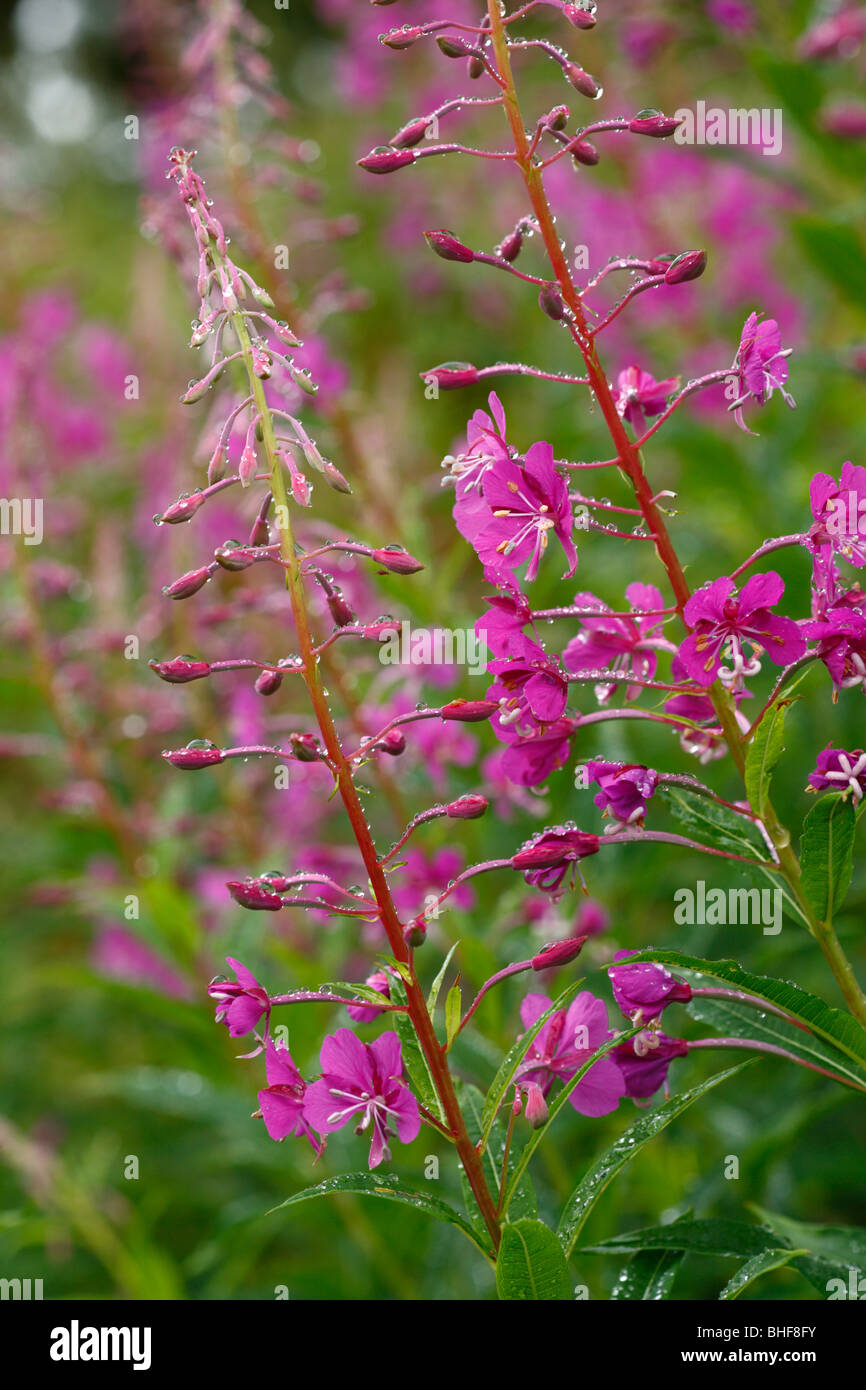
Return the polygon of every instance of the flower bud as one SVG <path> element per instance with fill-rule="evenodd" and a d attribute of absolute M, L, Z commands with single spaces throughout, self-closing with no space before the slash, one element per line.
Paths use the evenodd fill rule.
<path fill-rule="evenodd" d="M 568 963 L 579 954 L 588 936 L 583 935 L 547 944 L 531 961 L 533 971 L 541 971 Z"/>
<path fill-rule="evenodd" d="M 402 127 L 392 138 L 389 143 L 394 149 L 408 149 L 417 145 L 424 139 L 430 123 L 430 117 L 423 117 L 414 119 Z"/>
<path fill-rule="evenodd" d="M 574 160 L 581 165 L 592 167 L 598 164 L 600 156 L 596 147 L 588 140 L 576 139 L 569 144 L 568 149 Z"/>
<path fill-rule="evenodd" d="M 539 306 L 548 317 L 555 321 L 560 321 L 564 318 L 566 310 L 565 305 L 556 283 L 550 282 L 542 287 L 538 299 Z"/>
<path fill-rule="evenodd" d="M 479 371 L 472 364 L 461 362 L 445 362 L 420 373 L 424 381 L 434 380 L 440 389 L 457 389 L 470 385 L 476 384 L 479 378 Z"/>
<path fill-rule="evenodd" d="M 278 671 L 261 671 L 254 684 L 255 691 L 260 695 L 267 697 L 277 692 L 281 686 L 283 681 L 283 675 Z"/>
<path fill-rule="evenodd" d="M 570 115 L 570 111 L 568 107 L 564 105 L 559 105 L 551 110 L 545 118 L 545 123 L 548 128 L 555 131 L 561 131 L 565 129 Z"/>
<path fill-rule="evenodd" d="M 537 1083 L 531 1082 L 525 1086 L 525 1098 L 524 1114 L 527 1121 L 533 1129 L 541 1128 L 548 1121 L 548 1108 L 541 1088 Z"/>
<path fill-rule="evenodd" d="M 185 495 L 169 506 L 164 513 L 153 516 L 156 525 L 169 524 L 177 524 L 189 521 L 205 500 L 204 494 L 200 491 Z"/>
<path fill-rule="evenodd" d="M 494 250 L 494 255 L 510 263 L 516 259 L 522 248 L 524 236 L 522 229 L 517 226 Z"/>
<path fill-rule="evenodd" d="M 461 722 L 483 722 L 498 710 L 499 706 L 497 702 L 489 700 L 469 700 L 458 698 L 442 707 L 440 711 L 441 718 Z"/>
<path fill-rule="evenodd" d="M 239 464 L 239 476 L 242 487 L 246 488 L 254 478 L 257 466 L 257 460 L 255 451 L 250 445 L 246 445 L 242 452 Z"/>
<path fill-rule="evenodd" d="M 512 867 L 521 870 L 533 870 L 541 868 L 552 867 L 567 862 L 570 856 L 568 846 L 563 842 L 532 845 L 517 852 L 510 860 Z"/>
<path fill-rule="evenodd" d="M 312 734 L 291 733 L 289 740 L 291 747 L 291 756 L 297 761 L 310 763 L 319 761 L 321 751 L 316 737 Z"/>
<path fill-rule="evenodd" d="M 162 591 L 164 595 L 172 599 L 183 599 L 191 596 L 204 586 L 210 577 L 210 571 L 208 567 L 202 567 L 184 574 L 167 586 L 163 586 Z"/>
<path fill-rule="evenodd" d="M 400 546 L 387 546 L 371 551 L 371 558 L 390 572 L 406 575 L 416 573 L 425 567 Z"/>
<path fill-rule="evenodd" d="M 279 895 L 268 889 L 263 884 L 250 881 L 231 881 L 225 885 L 234 900 L 243 907 L 253 910 L 279 911 L 284 906 Z"/>
<path fill-rule="evenodd" d="M 244 570 L 256 562 L 247 552 L 248 547 L 236 539 L 230 539 L 214 551 L 214 558 L 221 567 L 231 572 Z"/>
<path fill-rule="evenodd" d="M 446 35 L 437 35 L 436 42 L 442 53 L 448 58 L 456 59 L 468 56 L 476 56 L 471 45 L 454 36 Z"/>
<path fill-rule="evenodd" d="M 347 480 L 337 467 L 329 460 L 323 457 L 321 470 L 328 484 L 335 490 L 343 494 L 349 495 L 352 491 L 351 487 Z"/>
<path fill-rule="evenodd" d="M 636 117 L 629 121 L 628 129 L 633 133 L 641 134 L 655 138 L 666 138 L 673 134 L 681 122 L 681 118 L 668 117 L 659 111 L 650 109 L 646 109 L 638 113 Z"/>
<path fill-rule="evenodd" d="M 352 624 L 355 620 L 355 614 L 339 589 L 335 590 L 327 595 L 327 606 L 336 625 L 342 627 Z"/>
<path fill-rule="evenodd" d="M 380 146 L 371 151 L 367 156 L 357 162 L 360 167 L 373 174 L 387 174 L 393 172 L 414 162 L 417 156 L 411 149 L 395 149 L 389 146 Z"/>
<path fill-rule="evenodd" d="M 425 238 L 433 251 L 444 260 L 455 261 L 462 263 L 472 263 L 475 258 L 474 252 L 460 241 L 447 228 L 424 232 Z"/>
<path fill-rule="evenodd" d="M 161 678 L 167 682 L 181 684 L 204 677 L 210 674 L 211 668 L 208 662 L 184 655 L 181 655 L 167 662 L 149 661 L 148 665 Z"/>
<path fill-rule="evenodd" d="M 416 917 L 405 926 L 403 930 L 403 938 L 406 945 L 411 949 L 416 948 L 424 944 L 427 934 L 427 926 L 425 921 L 421 917 Z"/>
<path fill-rule="evenodd" d="M 446 815 L 451 818 L 466 819 L 475 819 L 484 815 L 489 805 L 487 798 L 480 794 L 467 794 L 450 803 L 445 809 Z"/>
<path fill-rule="evenodd" d="M 481 77 L 486 70 L 483 58 L 476 54 L 469 58 L 467 66 L 467 75 L 471 80 L 475 80 Z"/>
<path fill-rule="evenodd" d="M 562 8 L 562 14 L 576 27 L 585 30 L 595 27 L 596 21 L 594 4 L 586 6 L 578 3 L 565 3 Z M 376 0 L 378 4 L 383 0 Z"/>
<path fill-rule="evenodd" d="M 377 745 L 382 751 L 393 756 L 398 756 L 404 752 L 406 745 L 405 737 L 400 729 L 392 729 L 382 737 Z"/>
<path fill-rule="evenodd" d="M 380 36 L 380 42 L 396 51 L 405 50 L 414 44 L 421 36 L 422 30 L 420 26 L 405 26 L 401 29 L 396 28 Z M 376 3 L 382 4 L 391 2 L 391 0 L 375 0 Z"/>
<path fill-rule="evenodd" d="M 593 100 L 601 96 L 601 88 L 593 76 L 574 63 L 568 63 L 563 70 L 567 80 L 573 88 L 586 97 Z"/>
<path fill-rule="evenodd" d="M 175 767 L 184 770 L 196 770 L 223 762 L 224 754 L 212 743 L 207 740 L 192 740 L 184 749 L 169 751 L 164 751 L 162 756 Z"/>
<path fill-rule="evenodd" d="M 685 252 L 675 258 L 668 266 L 664 273 L 665 283 L 671 285 L 681 283 L 699 278 L 704 272 L 707 262 L 707 254 L 705 250 L 700 249 Z"/>
<path fill-rule="evenodd" d="M 225 476 L 226 454 L 226 448 L 220 443 L 218 443 L 209 461 L 207 472 L 207 479 L 209 484 L 217 483 Z"/>

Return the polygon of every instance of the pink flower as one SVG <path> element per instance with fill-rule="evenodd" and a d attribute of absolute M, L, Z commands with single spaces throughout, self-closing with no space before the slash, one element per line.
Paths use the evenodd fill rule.
<path fill-rule="evenodd" d="M 866 566 L 866 468 L 854 465 L 849 461 L 842 465 L 839 484 L 830 474 L 818 473 L 813 477 L 810 486 L 810 500 L 814 523 L 809 533 L 808 544 L 814 552 L 827 546 L 832 553 L 841 555 L 857 568 Z"/>
<path fill-rule="evenodd" d="M 866 754 L 861 748 L 849 752 L 829 745 L 819 754 L 815 771 L 809 775 L 808 781 L 810 788 L 817 791 L 840 792 L 845 798 L 850 793 L 855 806 L 861 801 L 866 791 Z"/>
<path fill-rule="evenodd" d="M 515 1079 L 518 1084 L 534 1083 L 546 1096 L 556 1078 L 567 1082 L 610 1036 L 605 1003 L 583 990 L 568 1007 L 553 1014 L 534 1039 L 518 1069 Z M 570 1103 L 581 1114 L 592 1117 L 602 1116 L 616 1109 L 626 1089 L 620 1068 L 607 1055 L 594 1063 L 570 1094 Z M 543 994 L 531 993 L 522 1001 L 520 1013 L 523 1026 L 528 1029 L 551 1007 L 552 1001 Z"/>
<path fill-rule="evenodd" d="M 752 575 L 738 595 L 732 578 L 722 577 L 694 593 L 684 607 L 684 621 L 693 630 L 680 647 L 680 657 L 688 673 L 697 684 L 705 687 L 711 685 L 720 673 L 723 649 L 727 646 L 733 670 L 723 672 L 723 678 L 730 682 L 744 675 L 753 675 L 759 666 L 743 657 L 742 640 L 748 640 L 764 650 L 773 663 L 786 666 L 804 654 L 806 645 L 798 623 L 769 611 L 781 600 L 785 584 L 776 572 Z"/>
<path fill-rule="evenodd" d="M 569 865 L 574 865 L 582 859 L 598 852 L 600 845 L 599 837 L 571 826 L 561 826 L 544 832 L 536 837 L 513 856 L 510 862 L 514 868 L 524 872 L 527 883 L 556 894 L 566 876 Z"/>
<path fill-rule="evenodd" d="M 274 1141 L 280 1141 L 291 1135 L 305 1135 L 317 1152 L 321 1152 L 321 1146 L 304 1115 L 306 1086 L 287 1048 L 278 1046 L 269 1038 L 266 1050 L 266 1073 L 268 1085 L 257 1093 L 262 1117 L 268 1134 Z"/>
<path fill-rule="evenodd" d="M 671 1062 L 677 1057 L 687 1055 L 689 1045 L 683 1040 L 671 1038 L 649 1030 L 617 1046 L 611 1054 L 621 1074 L 626 1095 L 637 1101 L 649 1098 L 662 1086 L 667 1084 L 667 1073 Z"/>
<path fill-rule="evenodd" d="M 564 765 L 570 756 L 571 742 L 576 726 L 575 721 L 568 719 L 561 719 L 530 736 L 516 736 L 502 755 L 500 766 L 502 772 L 508 780 L 519 786 L 536 786 L 544 782 L 552 772 Z M 506 728 L 500 725 L 497 731 L 505 736 Z"/>
<path fill-rule="evenodd" d="M 646 814 L 646 802 L 654 794 L 658 781 L 658 774 L 642 765 L 617 764 L 595 761 L 590 761 L 586 766 L 588 781 L 597 783 L 601 789 L 594 799 L 595 804 L 608 816 L 613 818 L 613 830 L 625 826 L 642 825 Z"/>
<path fill-rule="evenodd" d="M 805 637 L 818 642 L 818 654 L 831 676 L 836 690 L 861 685 L 866 694 L 866 617 L 858 610 L 853 610 L 842 602 L 830 607 L 821 619 L 804 623 L 801 629 Z"/>
<path fill-rule="evenodd" d="M 237 983 L 218 976 L 208 986 L 208 994 L 217 1001 L 216 1021 L 226 1024 L 230 1037 L 240 1037 L 254 1030 L 262 1016 L 269 1018 L 270 1000 L 267 992 L 248 969 L 235 959 L 227 957 L 227 962 L 237 975 Z"/>
<path fill-rule="evenodd" d="M 507 570 L 515 571 L 528 560 L 526 580 L 531 583 L 537 576 L 540 560 L 548 545 L 551 531 L 559 538 L 569 564 L 566 578 L 577 568 L 577 554 L 572 540 L 573 516 L 566 483 L 554 466 L 553 449 L 548 443 L 538 442 L 529 448 L 523 466 L 509 458 L 499 458 L 485 474 L 482 489 L 487 512 L 483 522 L 469 539 L 489 574 L 506 579 Z"/>
<path fill-rule="evenodd" d="M 665 409 L 667 397 L 679 384 L 677 377 L 658 382 L 651 374 L 636 366 L 630 366 L 619 373 L 616 386 L 612 393 L 619 414 L 633 425 L 640 433 L 644 430 L 646 418 L 661 414 Z"/>
<path fill-rule="evenodd" d="M 650 961 L 609 967 L 609 973 L 615 1001 L 627 1018 L 647 1022 L 660 1017 L 665 1007 L 671 1002 L 686 1002 L 692 997 L 692 990 L 688 984 L 674 976 L 663 967 Z M 616 952 L 614 959 L 618 961 L 632 954 L 628 949 Z"/>
<path fill-rule="evenodd" d="M 652 679 L 658 666 L 656 653 L 663 617 L 623 618 L 610 616 L 608 606 L 590 592 L 575 594 L 575 607 L 597 610 L 599 617 L 584 614 L 579 620 L 581 629 L 563 651 L 563 663 L 570 672 L 601 670 L 613 670 L 645 680 Z M 624 593 L 629 604 L 639 612 L 654 612 L 664 608 L 664 600 L 659 590 L 651 585 L 631 583 Z M 598 686 L 597 695 L 603 704 L 617 692 L 617 684 L 611 683 Z M 640 685 L 628 685 L 625 698 L 635 700 L 641 693 Z"/>
<path fill-rule="evenodd" d="M 759 316 L 753 312 L 746 320 L 735 360 L 735 366 L 738 372 L 738 397 L 729 407 L 741 429 L 752 434 L 743 421 L 742 406 L 751 398 L 761 405 L 770 399 L 775 389 L 779 390 L 788 405 L 793 409 L 796 403 L 783 386 L 788 377 L 787 358 L 793 349 L 781 349 L 781 336 L 777 320 L 770 319 L 759 323 Z"/>
<path fill-rule="evenodd" d="M 478 619 L 475 625 L 476 634 L 496 657 L 503 657 L 520 650 L 524 637 L 523 628 L 531 622 L 531 608 L 528 600 L 518 587 L 509 587 L 506 593 L 486 597 L 492 607 Z"/>
<path fill-rule="evenodd" d="M 347 1028 L 325 1038 L 321 1051 L 322 1079 L 307 1087 L 303 1117 L 320 1133 L 331 1132 L 356 1121 L 355 1133 L 360 1135 L 369 1130 L 371 1137 L 369 1168 L 374 1169 L 384 1160 L 390 1161 L 388 1139 L 395 1134 L 404 1145 L 415 1139 L 420 1129 L 420 1117 L 416 1100 L 402 1080 L 403 1071 L 400 1040 L 395 1032 L 385 1032 L 371 1044 L 365 1044 Z"/>
<path fill-rule="evenodd" d="M 568 692 L 567 680 L 557 661 L 529 638 L 516 636 L 512 639 L 510 655 L 489 663 L 488 668 L 498 679 L 487 692 L 487 698 L 500 701 L 500 710 L 495 720 L 496 726 L 518 724 L 522 733 L 531 732 L 533 724 L 543 727 L 556 722 L 564 713 Z"/>

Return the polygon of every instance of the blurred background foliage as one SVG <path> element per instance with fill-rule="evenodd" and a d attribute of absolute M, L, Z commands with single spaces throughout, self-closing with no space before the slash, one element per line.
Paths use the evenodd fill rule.
<path fill-rule="evenodd" d="M 295 863 L 295 850 L 340 842 L 337 819 L 302 829 L 318 785 L 274 792 L 270 769 L 237 763 L 189 780 L 165 766 L 158 753 L 202 734 L 222 743 L 262 725 L 273 739 L 299 724 L 286 688 L 264 715 L 241 678 L 158 690 L 145 662 L 183 651 L 281 655 L 282 611 L 255 576 L 226 576 L 189 604 L 168 604 L 159 590 L 233 531 L 230 515 L 165 532 L 148 519 L 202 479 L 201 419 L 176 404 L 192 369 L 184 338 L 193 307 L 185 231 L 162 175 L 171 144 L 192 145 L 241 263 L 259 267 L 315 342 L 323 398 L 310 409 L 320 444 L 352 479 L 355 501 L 316 497 L 316 515 L 377 545 L 399 540 L 428 567 L 417 579 L 363 576 L 363 608 L 457 628 L 475 623 L 484 591 L 475 557 L 455 533 L 438 466 L 487 395 L 479 388 L 427 400 L 419 372 L 447 359 L 571 368 L 566 348 L 526 287 L 488 271 L 436 261 L 420 234 L 439 225 L 489 251 L 525 211 L 514 179 L 486 164 L 432 159 L 386 180 L 363 175 L 354 160 L 467 82 L 463 68 L 425 51 L 388 52 L 375 35 L 437 7 L 407 0 L 381 11 L 356 0 L 293 0 L 286 11 L 258 0 L 248 7 L 266 32 L 204 51 L 221 6 L 153 0 L 18 0 L 2 17 L 0 188 L 4 494 L 45 497 L 46 542 L 30 549 L 3 537 L 2 747 L 4 880 L 0 1275 L 44 1278 L 46 1298 L 271 1298 L 414 1299 L 492 1296 L 490 1275 L 453 1233 L 404 1210 L 345 1196 L 267 1216 L 268 1209 L 309 1182 L 364 1162 L 352 1135 L 337 1134 L 316 1171 L 303 1143 L 273 1144 L 251 1118 L 262 1061 L 239 1062 L 203 991 L 228 953 L 245 961 L 272 991 L 367 974 L 379 942 L 359 939 L 342 921 L 245 913 L 224 892 L 225 879 Z M 755 439 L 736 430 L 719 396 L 684 407 L 646 453 L 653 486 L 677 491 L 674 537 L 696 583 L 727 571 L 768 536 L 807 529 L 809 477 L 861 457 L 866 359 L 863 130 L 856 136 L 863 47 L 808 40 L 833 5 L 647 2 L 600 5 L 598 29 L 570 45 L 606 88 L 592 115 L 707 105 L 783 109 L 785 143 L 778 159 L 739 147 L 689 148 L 610 136 L 596 170 L 557 165 L 550 190 L 568 246 L 587 245 L 595 269 L 610 255 L 708 248 L 707 275 L 620 317 L 602 352 L 610 376 L 635 361 L 659 378 L 727 366 L 751 309 L 780 320 L 797 406 L 750 413 Z M 673 1124 L 604 1195 L 587 1230 L 587 1243 L 683 1212 L 741 1217 L 749 1202 L 807 1221 L 865 1225 L 863 1106 L 830 1082 L 767 1059 Z M 817 949 L 794 924 L 767 938 L 756 928 L 674 927 L 673 890 L 703 877 L 711 887 L 739 883 L 728 868 L 646 846 L 597 856 L 586 877 L 611 922 L 580 960 L 590 988 L 609 997 L 602 966 L 618 947 L 670 946 L 786 977 L 840 1003 Z M 426 948 L 431 976 L 455 939 L 465 998 L 494 970 L 573 926 L 575 898 L 543 918 L 524 888 L 491 876 L 441 918 Z M 834 706 L 821 668 L 801 684 L 776 784 L 794 835 L 809 804 L 802 788 L 820 747 L 863 744 L 862 702 L 852 690 Z M 498 792 L 495 813 L 454 833 L 447 821 L 423 832 L 426 854 L 501 855 L 550 817 L 595 824 L 596 810 L 563 769 L 544 796 Z M 581 393 L 513 377 L 498 384 L 516 444 L 549 438 L 559 458 L 605 458 L 604 432 Z M 586 536 L 574 588 L 548 563 L 536 588 L 543 604 L 589 588 L 616 608 L 630 580 L 661 581 L 649 545 Z M 628 1102 L 602 1121 L 569 1114 L 536 1166 L 541 1214 L 551 1220 L 587 1162 L 625 1126 Z M 386 841 L 402 805 L 417 809 L 441 794 L 436 765 L 409 751 L 370 789 L 370 817 Z M 491 996 L 455 1065 L 484 1088 L 518 1027 L 519 987 Z M 691 770 L 671 735 L 608 727 L 578 752 Z M 369 715 L 391 698 L 366 651 L 332 675 L 336 698 Z M 519 62 L 526 111 L 582 102 L 549 62 Z M 442 758 L 454 794 L 483 784 L 478 762 L 497 748 L 485 727 Z M 440 1154 L 442 1196 L 460 1192 L 455 1163 L 429 1131 L 394 1158 L 394 1171 L 422 1183 L 425 1154 Z M 674 1296 L 715 1298 L 733 1263 L 687 1260 Z M 865 874 L 861 863 L 838 930 L 862 977 Z M 324 1014 L 297 1009 L 289 1020 L 291 1051 L 304 1070 L 315 1065 Z M 789 613 L 805 614 L 810 594 L 803 555 L 781 552 Z M 572 1269 L 594 1298 L 609 1298 L 617 1265 L 578 1255 Z M 751 1297 L 816 1298 L 791 1269 L 767 1275 Z M 694 1056 L 672 1070 L 675 1088 L 707 1076 L 719 1062 Z M 715 763 L 702 772 L 727 797 L 737 793 L 732 771 Z M 443 677 L 423 684 L 410 672 L 407 699 L 435 699 Z M 452 693 L 481 694 L 483 679 L 453 673 Z M 477 132 L 501 149 L 505 132 L 489 115 Z M 272 248 L 289 247 L 289 272 L 273 271 Z M 739 1181 L 722 1177 L 729 1153 L 740 1156 Z M 438 870 L 417 865 L 420 897 Z M 139 377 L 139 399 L 124 399 L 129 372 Z M 542 30 L 568 41 L 552 11 Z"/>

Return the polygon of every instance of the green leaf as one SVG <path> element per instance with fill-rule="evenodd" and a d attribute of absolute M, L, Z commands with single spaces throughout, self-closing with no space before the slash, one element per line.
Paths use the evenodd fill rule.
<path fill-rule="evenodd" d="M 853 869 L 853 854 L 855 830 L 855 813 L 851 802 L 836 794 L 831 794 L 818 801 L 805 818 L 801 842 L 802 889 L 820 920 L 829 922 L 844 899 L 850 885 Z"/>
<path fill-rule="evenodd" d="M 785 719 L 790 700 L 779 700 L 767 711 L 754 733 L 748 747 L 745 766 L 745 786 L 750 805 L 757 815 L 763 818 L 772 775 L 784 749 L 784 729 Z"/>
<path fill-rule="evenodd" d="M 866 1273 L 866 1227 L 842 1227 L 800 1222 L 750 1203 L 750 1210 L 754 1211 L 764 1223 L 790 1243 L 804 1246 L 813 1254 L 835 1261 L 849 1268 L 857 1268 Z"/>
<path fill-rule="evenodd" d="M 459 943 L 455 942 L 448 952 L 438 973 L 431 986 L 427 1002 L 428 1013 L 433 1017 L 441 988 L 446 972 Z"/>
<path fill-rule="evenodd" d="M 713 801 L 708 797 L 676 784 L 659 786 L 658 793 L 668 805 L 672 813 L 680 823 L 704 843 L 709 843 L 717 847 L 757 857 L 761 848 L 747 832 L 748 821 L 742 817 Z"/>
<path fill-rule="evenodd" d="M 848 1013 L 832 1007 L 793 983 L 769 977 L 755 975 L 743 970 L 732 960 L 710 961 L 675 951 L 651 949 L 630 955 L 629 962 L 654 961 L 676 971 L 694 972 L 695 978 L 691 983 L 702 985 L 714 982 L 759 998 L 779 1008 L 852 1060 L 866 1070 L 866 1029 Z M 858 1071 L 858 1079 L 863 1079 Z"/>
<path fill-rule="evenodd" d="M 641 1115 L 590 1167 L 577 1185 L 566 1203 L 559 1225 L 558 1235 L 567 1256 L 573 1251 L 587 1218 L 598 1200 L 609 1184 L 649 1141 L 695 1101 L 726 1080 L 754 1064 L 755 1058 L 719 1073 L 686 1092 L 673 1097 L 654 1109 Z"/>
<path fill-rule="evenodd" d="M 269 1214 L 317 1197 L 322 1197 L 344 1192 L 370 1196 L 403 1204 L 456 1227 L 489 1259 L 490 1255 L 489 1244 L 482 1243 L 477 1233 L 463 1216 L 448 1204 L 437 1197 L 404 1187 L 400 1179 L 394 1175 L 360 1172 L 329 1178 L 290 1197 L 270 1210 Z"/>
<path fill-rule="evenodd" d="M 401 1042 L 403 1064 L 418 1098 L 427 1109 L 444 1123 L 445 1115 L 428 1066 L 412 1021 L 408 1014 L 396 1011 L 393 1015 L 397 1032 Z M 391 1001 L 395 1003 L 406 1003 L 407 998 L 402 977 L 392 977 L 390 985 Z"/>
<path fill-rule="evenodd" d="M 524 1218 L 504 1226 L 496 1266 L 496 1280 L 498 1296 L 502 1300 L 565 1300 L 571 1298 L 571 1286 L 565 1257 L 553 1231 L 540 1221 Z"/>
<path fill-rule="evenodd" d="M 446 1051 L 450 1048 L 460 1027 L 462 1008 L 462 998 L 459 985 L 455 983 L 451 988 L 446 998 L 445 1009 L 446 1035 Z"/>
<path fill-rule="evenodd" d="M 803 1061 L 829 1070 L 844 1085 L 846 1081 L 866 1092 L 866 1074 L 840 1052 L 822 1040 L 773 1014 L 737 1002 L 698 997 L 693 999 L 687 1006 L 688 1014 L 711 1027 L 714 1035 L 740 1038 L 781 1047 Z"/>
<path fill-rule="evenodd" d="M 722 1218 L 681 1221 L 622 1234 L 610 1239 L 582 1249 L 581 1254 L 611 1254 L 629 1251 L 663 1250 L 722 1256 L 753 1257 L 777 1246 L 778 1242 L 774 1233 L 764 1228 L 744 1222 Z"/>
<path fill-rule="evenodd" d="M 315 993 L 329 993 L 338 994 L 346 998 L 347 1002 L 352 1003 L 360 999 L 371 1004 L 383 1005 L 387 1006 L 390 1001 L 388 997 L 369 986 L 342 981 L 333 981 L 319 985 Z"/>
<path fill-rule="evenodd" d="M 732 1300 L 736 1298 L 762 1274 L 789 1264 L 795 1257 L 809 1254 L 805 1249 L 795 1250 L 773 1249 L 771 1248 L 749 1258 L 736 1272 L 719 1293 L 719 1300 Z"/>
<path fill-rule="evenodd" d="M 678 1271 L 685 1257 L 685 1252 L 648 1250 L 637 1252 L 621 1272 L 611 1294 L 611 1300 L 656 1301 L 668 1298 Z"/>
<path fill-rule="evenodd" d="M 520 1063 L 537 1035 L 549 1019 L 559 1010 L 567 1007 L 579 989 L 583 981 L 579 980 L 569 985 L 531 1027 L 518 1037 L 509 1050 L 499 1068 L 487 1093 L 482 1116 L 482 1141 L 485 1145 L 495 1117 Z"/>

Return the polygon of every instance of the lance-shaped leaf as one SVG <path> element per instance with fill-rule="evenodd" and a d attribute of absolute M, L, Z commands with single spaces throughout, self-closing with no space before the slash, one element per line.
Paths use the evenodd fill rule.
<path fill-rule="evenodd" d="M 744 780 L 749 803 L 758 816 L 763 818 L 773 773 L 784 749 L 784 728 L 789 700 L 779 700 L 767 711 L 754 733 L 749 744 L 746 758 Z"/>
<path fill-rule="evenodd" d="M 490 1258 L 489 1242 L 484 1242 L 466 1219 L 447 1203 L 434 1196 L 405 1187 L 399 1178 L 391 1174 L 360 1172 L 329 1178 L 290 1197 L 270 1211 L 278 1211 L 311 1199 L 342 1193 L 352 1193 L 400 1203 L 453 1226 L 460 1230 L 486 1258 Z"/>
<path fill-rule="evenodd" d="M 844 899 L 851 882 L 856 819 L 852 802 L 832 793 L 818 801 L 805 818 L 801 842 L 802 889 L 820 920 L 830 922 Z"/>
<path fill-rule="evenodd" d="M 558 1235 L 567 1256 L 573 1251 L 589 1214 L 609 1184 L 649 1141 L 692 1104 L 719 1084 L 754 1064 L 755 1058 L 736 1067 L 723 1071 L 685 1092 L 672 1098 L 639 1118 L 591 1165 L 568 1199 L 559 1224 Z M 637 1244 L 634 1249 L 643 1248 Z"/>
<path fill-rule="evenodd" d="M 502 1300 L 566 1300 L 572 1298 L 567 1264 L 560 1245 L 553 1231 L 538 1220 L 523 1218 L 504 1226 L 496 1264 L 496 1279 L 498 1296 Z"/>
<path fill-rule="evenodd" d="M 771 1013 L 733 1001 L 696 997 L 686 1007 L 691 1016 L 709 1026 L 716 1036 L 741 1039 L 784 1049 L 792 1057 L 809 1066 L 821 1068 L 841 1083 L 866 1092 L 866 1072 L 837 1050 L 810 1032 L 805 1031 Z"/>
<path fill-rule="evenodd" d="M 407 1013 L 395 1012 L 393 1016 L 397 1033 L 401 1042 L 403 1064 L 413 1088 L 424 1106 L 434 1115 L 444 1123 L 445 1113 L 434 1084 L 427 1060 L 422 1050 L 412 1021 Z M 390 985 L 391 1000 L 395 1003 L 406 1003 L 407 997 L 402 977 L 392 977 Z"/>
<path fill-rule="evenodd" d="M 786 1265 L 797 1257 L 809 1254 L 806 1249 L 789 1250 L 772 1248 L 749 1258 L 736 1272 L 719 1293 L 720 1301 L 734 1300 L 759 1277 L 763 1274 Z M 659 1254 L 662 1252 L 642 1252 L 645 1258 L 649 1253 Z"/>

